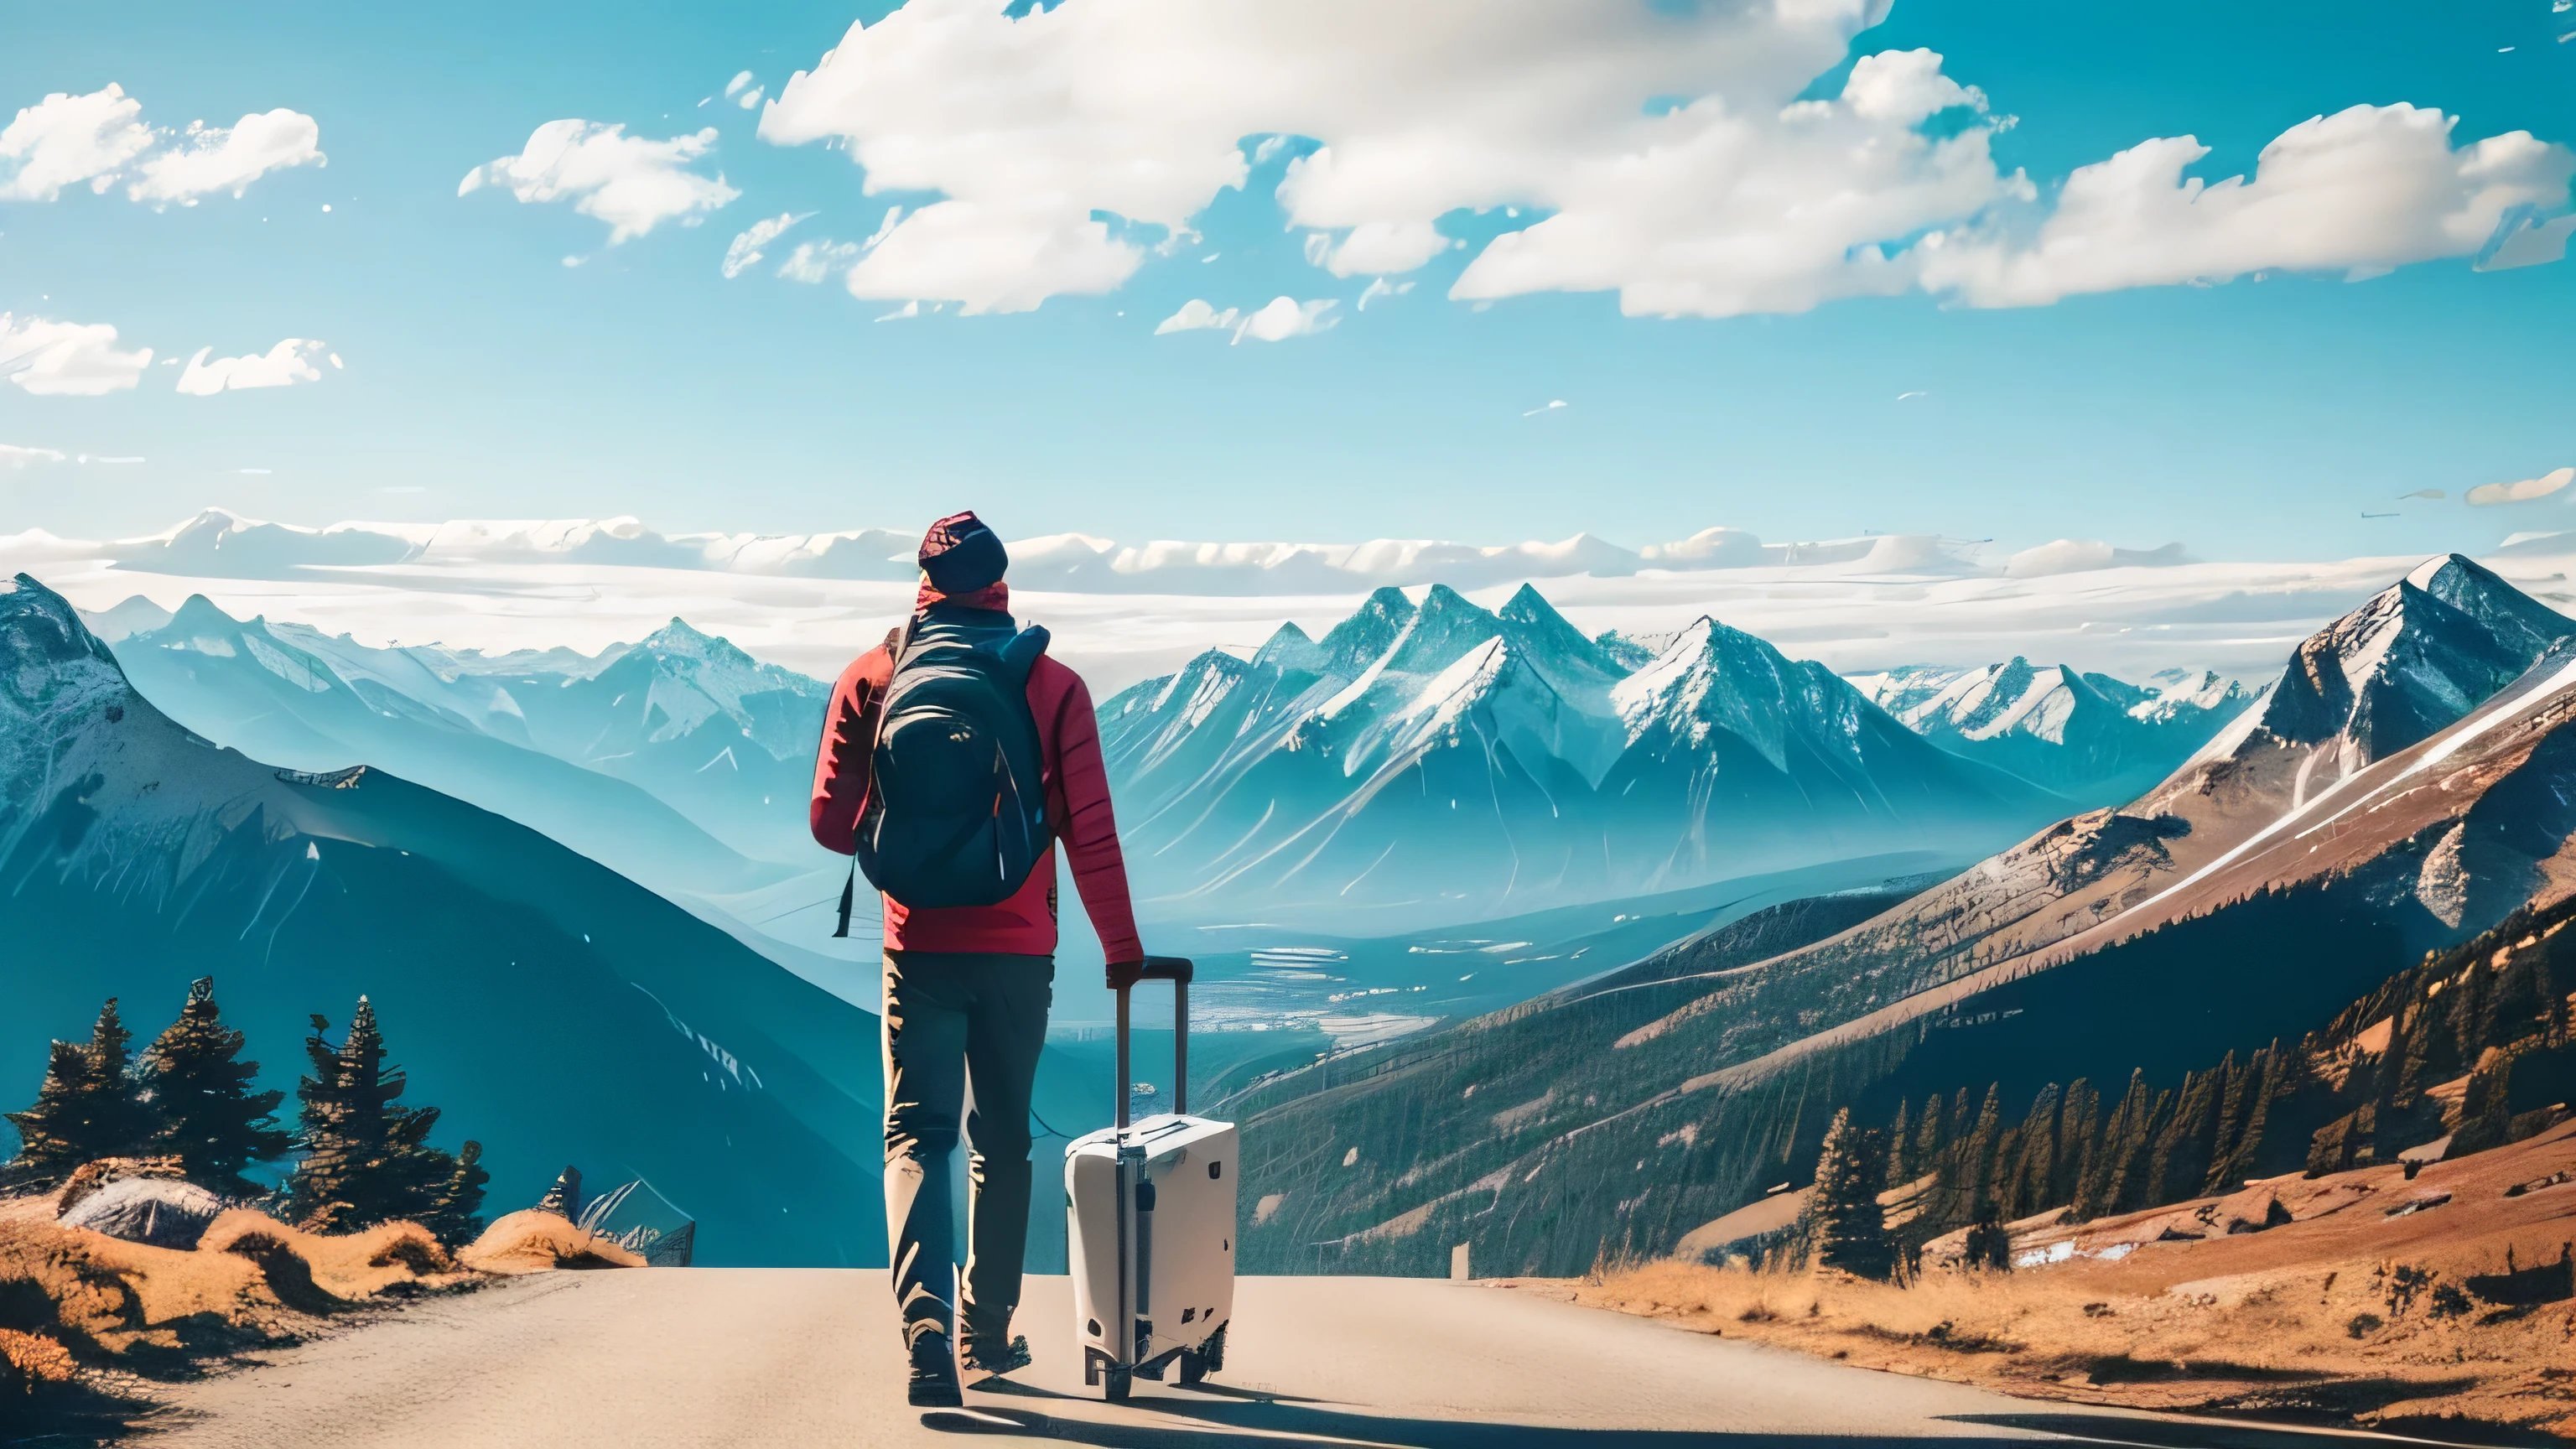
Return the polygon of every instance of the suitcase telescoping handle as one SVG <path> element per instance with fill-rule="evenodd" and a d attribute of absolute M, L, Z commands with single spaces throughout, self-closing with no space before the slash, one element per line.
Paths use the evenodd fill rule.
<path fill-rule="evenodd" d="M 1174 984 L 1175 1006 L 1174 1111 L 1184 1113 L 1187 1109 L 1187 1069 L 1188 987 L 1194 976 L 1194 963 L 1187 958 L 1148 956 L 1144 958 L 1138 980 L 1168 980 Z M 1131 1074 L 1130 1049 L 1130 987 L 1120 987 L 1116 993 L 1115 1047 L 1117 1079 L 1115 1086 L 1115 1126 L 1122 1133 L 1129 1127 Z"/>

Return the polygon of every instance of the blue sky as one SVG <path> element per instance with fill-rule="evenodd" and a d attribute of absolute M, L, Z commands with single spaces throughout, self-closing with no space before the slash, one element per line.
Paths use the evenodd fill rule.
<path fill-rule="evenodd" d="M 2478 272 L 2459 254 L 2407 261 L 2367 282 L 2279 263 L 2222 285 L 2125 285 L 2032 305 L 1968 306 L 1962 292 L 1835 296 L 1803 310 L 1625 317 L 1616 292 L 1533 289 L 1479 303 L 1446 296 L 1489 239 L 1548 213 L 1440 212 L 1441 232 L 1470 244 L 1390 277 L 1413 290 L 1356 307 L 1369 278 L 1316 267 L 1274 189 L 1313 139 L 1284 146 L 1186 222 L 1200 234 L 1102 294 L 1057 293 L 1030 311 L 875 321 L 898 304 L 775 275 L 798 241 L 862 243 L 897 202 L 916 215 L 945 190 L 864 195 L 850 148 L 979 104 L 952 86 L 931 119 L 854 122 L 845 144 L 773 145 L 723 89 L 745 69 L 770 98 L 873 11 L 837 6 L 262 7 L 252 20 L 167 4 L 120 10 L 11 3 L 0 14 L 0 114 L 118 83 L 161 129 L 282 108 L 313 118 L 327 165 L 288 166 L 182 206 L 69 187 L 53 200 L 0 200 L 0 312 L 118 329 L 117 347 L 155 349 L 137 386 L 88 397 L 0 385 L 0 444 L 65 456 L 0 472 L 0 525 L 83 536 L 150 531 L 208 504 L 286 520 L 639 515 L 657 528 L 791 531 L 906 524 L 971 504 L 1013 536 L 1070 529 L 1132 540 L 1442 536 L 1489 543 L 1589 530 L 1635 546 L 1725 523 L 1777 539 L 1907 530 L 2028 544 L 2066 535 L 2222 557 L 2319 557 L 2487 545 L 2512 530 L 2576 525 L 2566 498 L 2470 509 L 2462 492 L 2576 464 L 2576 275 L 2565 262 Z M 2070 172 L 2151 138 L 2192 136 L 2211 149 L 2187 173 L 2210 181 L 2249 172 L 2264 145 L 2310 117 L 2405 102 L 2458 116 L 2453 147 L 2516 131 L 2576 144 L 2576 17 L 2543 0 L 2457 5 L 2082 6 L 1901 0 L 1850 55 L 1928 49 L 1986 100 L 1902 124 L 1934 137 L 1974 128 L 2047 216 Z M 657 141 L 714 126 L 714 145 L 681 170 L 726 182 L 738 198 L 611 246 L 601 218 L 458 180 L 570 117 Z M 265 355 L 282 339 L 319 339 L 314 382 L 194 396 L 176 391 L 186 358 Z M 1154 328 L 1191 299 L 1248 312 L 1278 296 L 1323 303 L 1329 329 L 1272 342 Z M 730 280 L 720 266 L 737 233 L 778 214 L 810 214 Z M 1391 66 L 1351 73 L 1354 92 L 1461 81 Z M 1853 75 L 1848 57 L 1789 88 L 1831 103 Z M 1377 102 L 1441 120 L 1435 102 L 1367 94 L 1336 101 L 1355 115 Z M 974 81 L 1038 96 L 1048 78 L 998 67 Z M 2265 222 L 2231 245 L 2260 262 L 2276 228 Z M 2151 276 L 2158 240 L 2115 240 Z"/>

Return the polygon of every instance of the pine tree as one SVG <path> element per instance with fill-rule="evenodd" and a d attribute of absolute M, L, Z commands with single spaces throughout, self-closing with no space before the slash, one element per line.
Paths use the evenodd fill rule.
<path fill-rule="evenodd" d="M 2093 1175 L 2101 1131 L 2099 1095 L 2084 1078 L 2079 1078 L 2069 1085 L 2061 1113 L 2057 1168 L 2048 1197 L 2050 1201 L 2079 1205 L 2083 1184 Z"/>
<path fill-rule="evenodd" d="M 249 1163 L 282 1157 L 292 1145 L 291 1135 L 275 1127 L 275 1113 L 285 1095 L 279 1090 L 252 1091 L 259 1064 L 240 1060 L 245 1034 L 222 1024 L 209 977 L 193 982 L 181 1016 L 146 1050 L 145 1062 L 160 1125 L 156 1148 L 179 1159 L 187 1178 L 221 1194 L 245 1198 L 261 1190 L 241 1174 Z"/>
<path fill-rule="evenodd" d="M 1887 1186 L 1886 1156 L 1877 1135 L 1855 1125 L 1848 1108 L 1839 1111 L 1826 1132 L 1811 1199 L 1811 1240 L 1818 1266 L 1873 1279 L 1886 1279 L 1893 1271 L 1893 1254 L 1878 1196 Z"/>
<path fill-rule="evenodd" d="M 86 1148 L 85 1107 L 94 1090 L 95 1075 L 90 1054 L 84 1044 L 54 1040 L 51 1044 L 48 1068 L 35 1103 L 23 1111 L 6 1114 L 21 1136 L 21 1149 L 17 1160 L 50 1177 L 59 1176 L 92 1159 Z"/>
<path fill-rule="evenodd" d="M 467 1140 L 456 1155 L 454 1171 L 440 1189 L 424 1223 L 441 1241 L 457 1246 L 471 1241 L 481 1233 L 483 1225 L 479 1212 L 491 1174 L 479 1165 L 483 1147 L 479 1141 Z"/>
<path fill-rule="evenodd" d="M 1990 1204 L 1995 1194 L 1998 1156 L 2002 1138 L 2000 1084 L 1991 1084 L 1963 1145 L 1963 1180 L 1969 1202 L 1979 1204 Z"/>
<path fill-rule="evenodd" d="M 2055 1178 L 2058 1152 L 2057 1120 L 2062 1097 L 2060 1086 L 2050 1082 L 2036 1097 L 2030 1112 L 2018 1134 L 2006 1210 L 2018 1218 L 2050 1207 L 2049 1194 Z"/>
<path fill-rule="evenodd" d="M 1927 1097 L 1918 1120 L 1917 1137 L 1911 1164 L 1914 1177 L 1940 1171 L 1948 1144 L 1946 1118 L 1940 1097 L 1937 1093 Z"/>
<path fill-rule="evenodd" d="M 2217 1102 L 2233 1072 L 2233 1053 L 2229 1054 L 2218 1067 L 2203 1073 L 2187 1073 L 2174 1113 L 2158 1136 L 2148 1172 L 2148 1196 L 2142 1207 L 2194 1197 L 2207 1176 L 2210 1160 L 2210 1144 L 2217 1118 Z"/>
<path fill-rule="evenodd" d="M 2171 1107 L 2172 1093 L 2151 1090 L 2141 1069 L 2135 1070 L 2119 1113 L 2124 1119 L 2115 1137 L 2106 1133 L 2106 1150 L 2109 1154 L 2106 1210 L 2116 1212 L 2142 1207 L 2150 1193 L 2149 1166 L 2155 1138 Z"/>
<path fill-rule="evenodd" d="M 298 1091 L 304 1157 L 287 1186 L 289 1217 L 311 1231 L 339 1232 L 397 1218 L 423 1219 L 436 1209 L 442 1188 L 457 1172 L 457 1160 L 425 1143 L 440 1114 L 436 1108 L 398 1105 L 408 1081 L 402 1069 L 385 1065 L 385 1046 L 369 1000 L 362 996 L 344 1039 L 336 1048 L 325 1039 L 328 1019 L 316 1014 L 305 1046 L 315 1074 L 301 1079 Z"/>
<path fill-rule="evenodd" d="M 148 1150 L 153 1133 L 152 1109 L 132 1071 L 129 1032 L 122 1026 L 116 998 L 109 998 L 98 1017 L 89 1043 L 53 1042 L 47 1072 L 36 1102 L 23 1112 L 6 1114 L 21 1136 L 20 1160 L 46 1177 L 57 1177 L 99 1158 L 137 1156 Z"/>
<path fill-rule="evenodd" d="M 2286 1054 L 2277 1040 L 2257 1053 L 2241 1074 L 2222 1119 L 2203 1195 L 2220 1195 L 2234 1190 L 2256 1174 L 2272 1102 L 2283 1093 L 2287 1083 Z"/>

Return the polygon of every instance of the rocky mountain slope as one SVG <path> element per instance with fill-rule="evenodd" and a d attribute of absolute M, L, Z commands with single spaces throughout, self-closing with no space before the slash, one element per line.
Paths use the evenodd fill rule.
<path fill-rule="evenodd" d="M 1822 913 L 1750 950 L 1690 943 L 1626 990 L 1544 1000 L 1371 1056 L 1272 1083 L 1229 1106 L 1247 1123 L 1246 1195 L 1257 1203 L 1245 1267 L 1427 1269 L 1462 1239 L 1499 1270 L 1579 1271 L 1601 1250 L 1655 1252 L 1804 1167 L 1833 1109 L 1852 1103 L 1880 1113 L 1927 1084 L 1994 1080 L 2025 1097 L 2046 1082 L 2176 1072 L 2314 1028 L 2358 993 L 2412 962 L 2576 881 L 2565 843 L 2576 826 L 2576 669 L 2556 641 L 2574 625 L 2463 558 L 2435 559 L 2301 645 L 2268 695 L 2180 770 L 2130 806 L 2066 819 L 1939 887 L 1854 924 Z"/>

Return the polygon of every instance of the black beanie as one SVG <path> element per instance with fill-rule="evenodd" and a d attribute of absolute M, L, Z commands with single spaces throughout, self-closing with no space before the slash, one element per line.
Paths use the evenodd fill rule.
<path fill-rule="evenodd" d="M 918 552 L 918 565 L 938 592 L 954 597 L 983 589 L 1003 579 L 1009 558 L 1002 541 L 969 510 L 934 523 L 926 533 Z"/>

